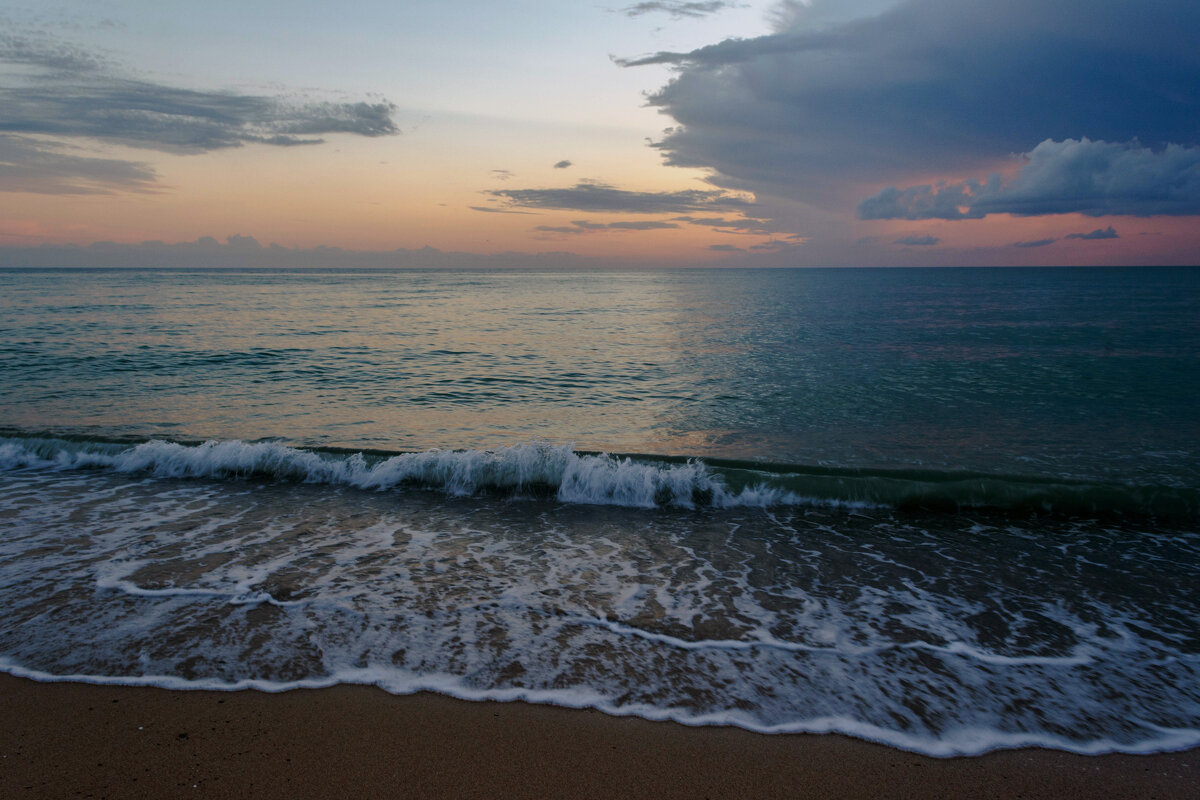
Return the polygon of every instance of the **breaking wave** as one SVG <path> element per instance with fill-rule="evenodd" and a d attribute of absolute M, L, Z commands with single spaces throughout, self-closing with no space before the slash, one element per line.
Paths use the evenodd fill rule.
<path fill-rule="evenodd" d="M 909 510 L 971 509 L 1094 516 L 1116 514 L 1184 519 L 1200 518 L 1200 491 L 1189 487 L 1108 483 L 1076 479 L 933 470 L 874 470 L 666 456 L 628 455 L 575 451 L 571 446 L 537 442 L 483 450 L 428 450 L 419 452 L 349 451 L 333 448 L 296 448 L 276 442 L 215 441 L 188 443 L 160 440 L 126 443 L 32 435 L 0 438 L 0 470 L 33 469 L 69 470 L 98 469 L 170 479 L 272 479 L 380 490 L 425 487 L 458 496 L 492 493 L 556 499 L 561 502 L 648 508 L 671 506 L 683 508 L 800 505 Z"/>

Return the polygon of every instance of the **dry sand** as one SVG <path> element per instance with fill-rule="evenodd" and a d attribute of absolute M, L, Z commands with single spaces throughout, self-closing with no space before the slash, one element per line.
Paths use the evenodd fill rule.
<path fill-rule="evenodd" d="M 1003 751 L 976 758 L 933 759 L 839 736 L 793 735 L 767 736 L 730 728 L 699 728 L 519 703 L 471 703 L 430 694 L 397 697 L 374 688 L 349 686 L 273 694 L 254 692 L 190 692 L 31 681 L 0 674 L 0 798 L 352 798 L 358 800 L 381 798 L 950 798 L 1200 798 L 1200 750 L 1149 756 L 1078 756 L 1043 750 Z"/>

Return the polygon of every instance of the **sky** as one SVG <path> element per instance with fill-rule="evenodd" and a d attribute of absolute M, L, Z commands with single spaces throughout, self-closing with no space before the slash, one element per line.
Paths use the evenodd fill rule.
<path fill-rule="evenodd" d="M 0 0 L 0 266 L 767 266 L 1199 264 L 1200 252 L 1200 4 L 1189 0 L 656 0 L 645 2 L 314 0 L 209 0 L 202 4 L 138 0 Z"/>

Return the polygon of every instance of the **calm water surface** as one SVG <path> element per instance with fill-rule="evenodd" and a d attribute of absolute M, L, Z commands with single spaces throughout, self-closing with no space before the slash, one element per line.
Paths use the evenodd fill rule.
<path fill-rule="evenodd" d="M 1194 409 L 1200 378 L 1200 271 L 1184 269 L 1024 269 L 902 270 L 898 269 L 561 273 L 461 272 L 0 271 L 0 366 L 6 379 L 0 421 L 14 428 L 182 438 L 274 438 L 296 444 L 397 449 L 497 447 L 536 439 L 588 449 L 848 466 L 923 466 L 1146 479 L 1196 485 L 1200 420 Z"/>

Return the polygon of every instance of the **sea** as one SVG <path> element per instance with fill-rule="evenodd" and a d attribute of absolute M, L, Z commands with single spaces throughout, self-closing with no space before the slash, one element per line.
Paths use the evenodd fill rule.
<path fill-rule="evenodd" d="M 352 683 L 477 700 L 522 700 L 702 726 L 731 725 L 765 733 L 836 732 L 939 757 L 1032 746 L 1082 753 L 1169 751 L 1200 746 L 1200 268 L 866 269 L 573 271 L 112 269 L 0 270 L 0 670 L 34 679 L 197 689 L 280 691 Z"/>

